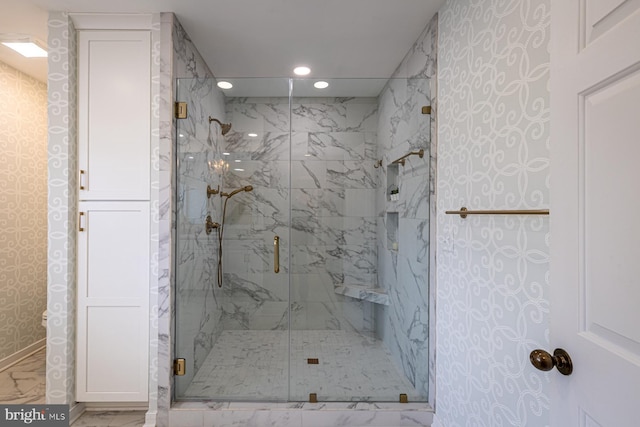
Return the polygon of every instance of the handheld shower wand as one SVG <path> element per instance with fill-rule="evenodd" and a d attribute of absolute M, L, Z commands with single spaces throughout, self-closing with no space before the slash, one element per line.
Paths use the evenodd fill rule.
<path fill-rule="evenodd" d="M 253 187 L 250 185 L 248 185 L 241 188 L 235 190 L 230 193 L 223 192 L 221 193 L 221 197 L 225 197 L 229 198 L 242 191 L 249 192 L 253 190 Z"/>
<path fill-rule="evenodd" d="M 222 287 L 223 272 L 222 271 L 222 248 L 223 236 L 225 220 L 227 204 L 228 200 L 233 196 L 241 192 L 249 192 L 253 190 L 253 188 L 250 184 L 246 186 L 242 187 L 235 190 L 230 193 L 222 192 L 220 194 L 221 197 L 227 197 L 224 201 L 222 217 L 222 223 L 216 228 L 218 236 L 219 243 L 218 252 L 218 275 L 217 277 L 218 287 Z"/>

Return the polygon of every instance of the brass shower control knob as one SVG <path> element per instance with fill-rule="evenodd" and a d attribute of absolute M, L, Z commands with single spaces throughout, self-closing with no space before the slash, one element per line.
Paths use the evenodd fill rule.
<path fill-rule="evenodd" d="M 209 214 L 206 218 L 205 226 L 206 228 L 206 234 L 209 235 L 213 229 L 218 229 L 220 226 L 220 224 L 216 222 L 213 222 L 213 221 L 210 215 Z"/>
<path fill-rule="evenodd" d="M 559 348 L 554 350 L 553 356 L 546 351 L 539 349 L 533 350 L 530 354 L 530 360 L 533 366 L 542 371 L 550 371 L 555 366 L 562 375 L 571 375 L 573 367 L 571 359 L 569 355 L 565 350 Z"/>

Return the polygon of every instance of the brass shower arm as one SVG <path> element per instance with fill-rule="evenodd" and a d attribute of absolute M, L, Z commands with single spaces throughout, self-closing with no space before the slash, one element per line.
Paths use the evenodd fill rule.
<path fill-rule="evenodd" d="M 209 117 L 209 123 L 214 122 L 215 122 L 219 124 L 221 128 L 221 132 L 223 136 L 227 134 L 230 130 L 232 125 L 230 124 L 232 123 L 223 123 L 219 120 L 210 116 Z"/>
<path fill-rule="evenodd" d="M 419 151 L 411 152 L 392 162 L 392 164 L 400 164 L 405 167 L 405 159 L 410 156 L 414 155 L 418 155 L 421 158 L 425 157 L 424 156 L 424 149 L 420 149 Z"/>

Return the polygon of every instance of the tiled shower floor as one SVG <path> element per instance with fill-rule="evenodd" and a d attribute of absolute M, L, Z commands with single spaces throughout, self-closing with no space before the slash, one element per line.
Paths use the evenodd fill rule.
<path fill-rule="evenodd" d="M 227 400 L 277 400 L 308 401 L 310 393 L 316 393 L 319 401 L 398 401 L 399 393 L 406 393 L 410 401 L 425 401 L 394 365 L 389 352 L 381 341 L 351 332 L 331 330 L 291 331 L 291 399 L 287 396 L 289 331 L 228 330 L 223 332 L 185 393 L 184 398 L 205 398 Z M 307 364 L 307 358 L 319 358 L 319 365 Z"/>

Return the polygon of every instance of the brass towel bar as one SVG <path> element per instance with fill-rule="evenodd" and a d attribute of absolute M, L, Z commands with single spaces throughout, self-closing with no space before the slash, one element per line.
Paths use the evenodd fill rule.
<path fill-rule="evenodd" d="M 549 209 L 531 210 L 469 210 L 465 207 L 461 207 L 459 211 L 445 211 L 446 214 L 455 214 L 460 215 L 461 218 L 465 218 L 469 215 L 474 215 L 478 214 L 481 215 L 485 214 L 508 215 L 549 215 Z"/>
<path fill-rule="evenodd" d="M 424 149 L 420 149 L 419 151 L 411 152 L 392 162 L 392 164 L 401 164 L 403 167 L 405 164 L 405 159 L 408 157 L 412 155 L 417 155 L 421 158 L 425 157 L 424 156 Z"/>

